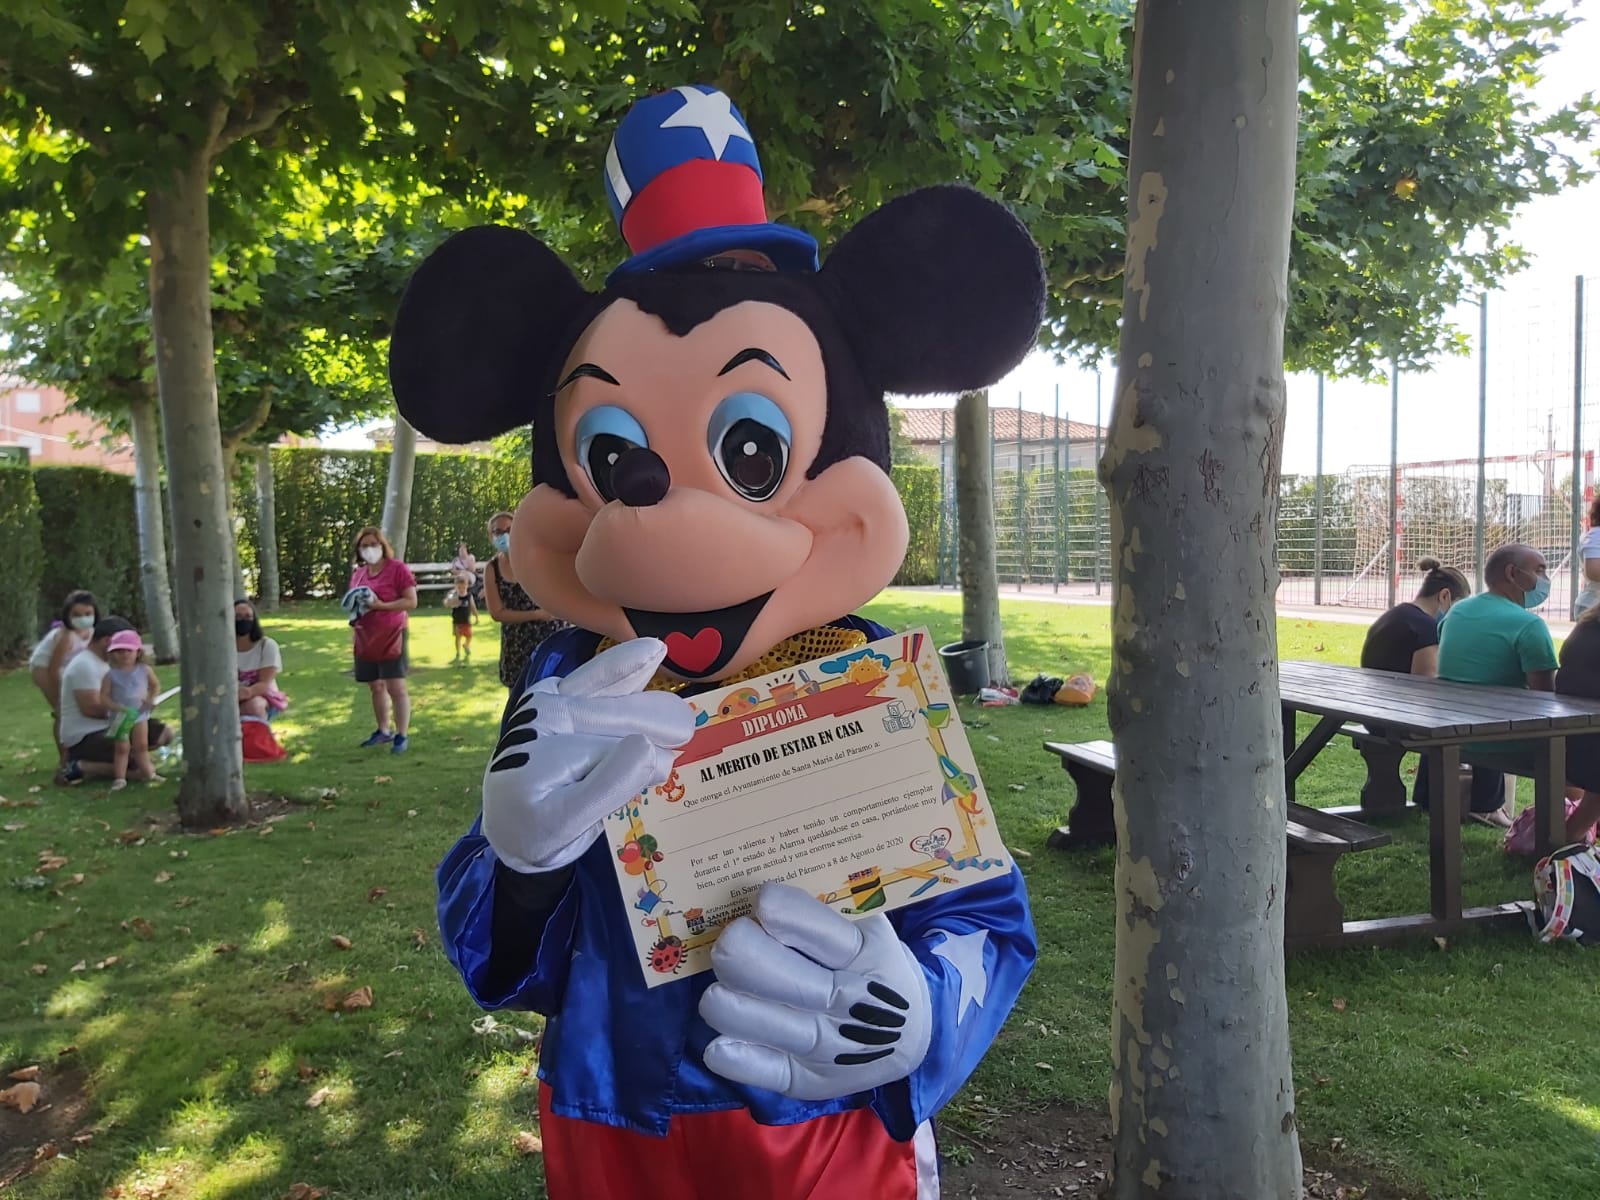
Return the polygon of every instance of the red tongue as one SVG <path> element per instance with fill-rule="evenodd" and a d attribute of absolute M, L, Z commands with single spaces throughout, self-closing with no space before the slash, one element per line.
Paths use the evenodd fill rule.
<path fill-rule="evenodd" d="M 688 672 L 697 674 L 709 669 L 722 649 L 722 637 L 718 630 L 708 627 L 700 630 L 693 638 L 676 631 L 667 634 L 664 640 L 670 660 Z"/>

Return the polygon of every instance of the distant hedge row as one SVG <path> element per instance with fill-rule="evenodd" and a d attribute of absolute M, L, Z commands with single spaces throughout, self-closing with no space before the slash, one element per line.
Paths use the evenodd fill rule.
<path fill-rule="evenodd" d="M 83 587 L 95 592 L 103 611 L 119 613 L 145 628 L 133 478 L 89 467 L 0 467 L 0 579 L 0 661 L 12 660 L 47 628 L 67 591 Z M 271 450 L 275 484 L 276 529 L 282 591 L 290 599 L 342 592 L 353 559 L 352 540 L 359 527 L 380 521 L 387 478 L 388 452 L 289 448 Z M 483 456 L 445 453 L 417 456 L 406 557 L 413 562 L 448 561 L 463 539 L 481 556 L 488 554 L 486 520 L 495 510 L 516 508 L 528 485 L 528 465 Z M 911 535 L 905 562 L 895 581 L 901 585 L 937 581 L 939 474 L 935 467 L 896 466 L 891 473 L 906 509 Z M 254 471 L 245 466 L 236 485 L 235 510 L 241 520 L 240 550 L 248 581 L 254 585 L 259 535 Z"/>

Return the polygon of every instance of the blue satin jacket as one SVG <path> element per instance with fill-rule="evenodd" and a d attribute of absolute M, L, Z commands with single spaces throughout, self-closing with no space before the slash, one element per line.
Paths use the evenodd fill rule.
<path fill-rule="evenodd" d="M 908 1078 L 871 1091 L 823 1102 L 802 1101 L 724 1080 L 703 1066 L 703 1051 L 716 1033 L 697 1015 L 700 996 L 715 977 L 710 971 L 648 989 L 633 950 L 630 920 L 603 838 L 582 856 L 564 893 L 549 913 L 536 959 L 520 979 L 496 988 L 489 977 L 497 858 L 476 822 L 442 861 L 437 874 L 442 945 L 481 1007 L 534 1010 L 547 1017 L 539 1074 L 551 1090 L 552 1109 L 561 1115 L 665 1136 L 672 1114 L 746 1108 L 760 1124 L 785 1125 L 870 1104 L 892 1137 L 905 1141 L 949 1100 L 974 1069 L 1003 1025 L 1036 958 L 1036 940 L 1022 875 L 1019 870 L 887 914 L 924 969 L 933 1007 L 933 1037 L 925 1060 Z M 574 628 L 551 636 L 538 648 L 513 696 L 530 682 L 567 673 L 594 654 L 600 637 Z M 892 632 L 860 617 L 837 622 L 878 639 Z"/>

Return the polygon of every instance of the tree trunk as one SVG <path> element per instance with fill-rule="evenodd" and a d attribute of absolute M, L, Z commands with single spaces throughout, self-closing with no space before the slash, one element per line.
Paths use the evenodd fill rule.
<path fill-rule="evenodd" d="M 224 437 L 222 441 L 222 459 L 226 490 L 226 503 L 230 544 L 232 591 L 235 600 L 244 599 L 250 595 L 243 568 L 240 535 L 242 522 L 236 508 L 237 501 L 239 468 L 237 446 Z"/>
<path fill-rule="evenodd" d="M 1109 718 L 1116 742 L 1117 903 L 1111 1091 L 1115 1199 L 1284 1200 L 1301 1196 L 1301 1177 L 1284 983 L 1285 800 L 1275 630 L 1275 525 L 1285 404 L 1282 351 L 1296 128 L 1297 29 L 1294 0 L 1142 0 L 1136 22 L 1127 260 L 1116 405 L 1101 474 L 1110 496 L 1114 599 Z"/>
<path fill-rule="evenodd" d="M 181 721 L 185 766 L 176 804 L 185 828 L 206 828 L 247 818 L 243 781 L 230 570 L 231 535 L 214 374 L 214 349 L 210 319 L 210 267 L 208 206 L 209 152 L 201 148 L 187 166 L 174 172 L 166 188 L 148 193 L 152 319 L 170 495 L 174 517 L 177 607 L 181 633 Z"/>
<path fill-rule="evenodd" d="M 416 446 L 416 430 L 397 412 L 395 416 L 394 435 L 383 511 L 380 525 L 390 542 L 396 557 L 405 560 Z"/>
<path fill-rule="evenodd" d="M 256 488 L 258 507 L 257 563 L 258 567 L 258 608 L 270 611 L 278 607 L 281 588 L 275 526 L 275 486 L 270 447 L 260 447 L 256 455 Z"/>
<path fill-rule="evenodd" d="M 991 684 L 1010 686 L 1000 615 L 996 559 L 988 400 L 986 392 L 963 393 L 957 400 L 954 423 L 958 539 L 958 571 L 963 601 L 962 640 L 989 643 L 989 672 Z"/>
<path fill-rule="evenodd" d="M 142 592 L 154 653 L 158 662 L 169 663 L 177 660 L 179 653 L 177 629 L 174 617 L 170 574 L 166 546 L 165 523 L 160 481 L 160 435 L 154 397 L 140 395 L 131 402 L 131 429 L 135 460 L 135 488 L 137 529 L 140 546 Z"/>

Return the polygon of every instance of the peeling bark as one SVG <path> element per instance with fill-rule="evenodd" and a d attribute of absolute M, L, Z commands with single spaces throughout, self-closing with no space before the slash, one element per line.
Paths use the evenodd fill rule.
<path fill-rule="evenodd" d="M 385 494 L 384 507 L 380 525 L 390 542 L 396 556 L 405 561 L 416 447 L 416 430 L 397 412 L 395 416 L 394 436 Z"/>
<path fill-rule="evenodd" d="M 275 480 L 272 467 L 270 447 L 261 447 L 256 451 L 255 472 L 258 513 L 258 608 L 267 611 L 275 610 L 279 604 L 281 588 L 275 526 Z"/>
<path fill-rule="evenodd" d="M 150 292 L 163 435 L 174 524 L 175 585 L 181 645 L 180 710 L 185 762 L 177 803 L 185 828 L 205 828 L 246 819 L 237 695 L 232 582 L 229 569 L 232 535 L 216 398 L 213 341 L 210 320 L 208 183 L 210 162 L 209 145 L 196 151 L 188 164 L 173 173 L 166 187 L 149 192 L 146 202 L 151 245 Z"/>
<path fill-rule="evenodd" d="M 1296 127 L 1297 9 L 1293 0 L 1142 0 L 1136 26 L 1127 260 L 1118 382 L 1110 437 L 1100 471 L 1111 501 L 1114 597 L 1109 716 L 1119 757 L 1114 795 L 1118 837 L 1113 1049 L 1114 1200 L 1294 1200 L 1302 1191 L 1282 959 L 1286 817 L 1275 630 L 1277 476 L 1285 409 L 1282 358 Z"/>
<path fill-rule="evenodd" d="M 155 657 L 161 664 L 176 661 L 180 653 L 174 614 L 160 479 L 160 434 L 155 399 L 148 394 L 138 394 L 130 400 L 130 427 L 134 447 L 136 518 L 140 550 L 142 592 Z"/>
<path fill-rule="evenodd" d="M 987 392 L 964 392 L 957 400 L 954 423 L 959 560 L 958 571 L 963 599 L 962 640 L 989 642 L 989 682 L 1009 686 L 998 593 L 989 417 Z"/>

